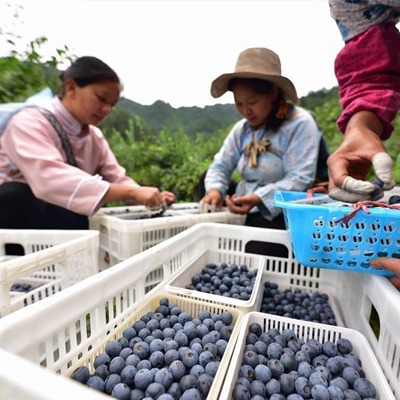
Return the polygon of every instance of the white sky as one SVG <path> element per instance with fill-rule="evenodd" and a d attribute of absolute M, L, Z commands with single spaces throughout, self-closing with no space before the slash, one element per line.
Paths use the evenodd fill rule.
<path fill-rule="evenodd" d="M 205 1 L 182 0 L 178 1 L 96 1 L 92 0 L 14 1 L 0 0 L 0 27 L 11 30 L 21 36 L 20 43 L 25 44 L 39 36 L 45 36 L 50 40 L 43 50 L 43 54 L 55 54 L 55 49 L 67 44 L 77 56 L 93 55 L 108 63 L 118 73 L 124 84 L 124 96 L 142 104 L 150 104 L 159 99 L 169 103 L 174 107 L 187 106 L 201 106 L 233 102 L 232 94 L 228 93 L 218 99 L 213 99 L 209 93 L 211 81 L 223 73 L 233 72 L 238 54 L 247 47 L 267 47 L 278 53 L 281 59 L 283 74 L 294 82 L 300 97 L 312 90 L 331 87 L 337 84 L 334 74 L 334 60 L 343 45 L 338 29 L 329 14 L 328 0 L 313 0 Z M 15 3 L 23 6 L 18 23 L 12 16 L 11 8 L 5 5 Z M 0 35 L 0 57 L 7 55 L 10 49 Z"/>

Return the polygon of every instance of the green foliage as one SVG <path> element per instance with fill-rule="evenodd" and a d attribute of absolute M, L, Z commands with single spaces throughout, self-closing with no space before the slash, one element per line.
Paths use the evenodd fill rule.
<path fill-rule="evenodd" d="M 215 133 L 212 139 L 205 141 L 204 135 L 200 135 L 194 140 L 181 131 L 173 132 L 163 128 L 159 135 L 148 137 L 144 140 L 125 140 L 120 132 L 113 130 L 109 142 L 114 153 L 119 161 L 126 169 L 129 176 L 142 185 L 158 187 L 162 190 L 172 191 L 180 201 L 192 201 L 194 190 L 198 183 L 200 176 L 208 167 L 212 160 L 214 155 L 219 149 L 228 132 L 228 129 L 220 130 Z"/>
<path fill-rule="evenodd" d="M 330 89 L 323 89 L 316 91 L 312 91 L 307 94 L 307 96 L 302 97 L 299 101 L 299 105 L 304 108 L 314 111 L 323 104 L 330 101 L 330 100 L 334 99 L 338 100 L 338 87 L 334 87 Z"/>

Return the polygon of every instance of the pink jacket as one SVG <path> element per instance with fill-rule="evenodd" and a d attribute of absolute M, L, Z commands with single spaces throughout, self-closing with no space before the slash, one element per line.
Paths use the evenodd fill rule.
<path fill-rule="evenodd" d="M 47 107 L 53 113 L 68 135 L 79 169 L 68 164 L 59 136 L 48 121 L 37 109 L 31 108 L 24 109 L 11 118 L 0 140 L 0 184 L 7 182 L 16 182 L 27 183 L 36 197 L 49 203 L 59 206 L 77 213 L 90 216 L 98 210 L 103 204 L 102 199 L 109 188 L 111 182 L 138 186 L 133 180 L 125 175 L 125 169 L 119 165 L 107 142 L 99 129 L 91 125 L 82 129 L 80 125 L 64 107 L 58 98 L 54 98 Z"/>
<path fill-rule="evenodd" d="M 337 123 L 340 130 L 344 132 L 351 117 L 360 111 L 366 110 L 374 112 L 383 123 L 384 131 L 381 137 L 384 141 L 390 136 L 394 128 L 392 122 L 400 108 L 400 35 L 394 24 L 387 23 L 376 25 L 348 41 L 335 60 L 335 71 L 340 87 L 339 95 L 343 111 Z"/>

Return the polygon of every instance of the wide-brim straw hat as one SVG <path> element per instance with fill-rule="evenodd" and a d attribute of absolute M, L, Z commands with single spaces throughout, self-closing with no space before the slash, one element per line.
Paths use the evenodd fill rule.
<path fill-rule="evenodd" d="M 221 75 L 211 83 L 211 94 L 214 98 L 218 98 L 229 90 L 229 82 L 234 78 L 247 78 L 267 80 L 278 86 L 282 91 L 285 98 L 297 104 L 298 100 L 297 93 L 293 83 L 281 74 L 281 65 L 279 57 L 276 53 L 266 48 L 250 48 L 241 52 L 238 58 L 234 72 Z"/>

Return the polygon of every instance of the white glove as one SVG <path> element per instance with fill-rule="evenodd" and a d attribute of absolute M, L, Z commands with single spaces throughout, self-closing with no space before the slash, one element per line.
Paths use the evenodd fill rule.
<path fill-rule="evenodd" d="M 354 203 L 360 201 L 371 200 L 375 201 L 383 197 L 383 190 L 391 190 L 395 185 L 393 178 L 393 171 L 392 173 L 393 162 L 390 156 L 385 152 L 379 152 L 371 160 L 378 178 L 383 182 L 383 186 L 382 190 L 378 190 L 377 186 L 372 183 L 355 179 L 350 176 L 346 177 L 341 188 L 336 187 L 330 190 L 329 195 L 333 199 L 345 202 Z"/>

